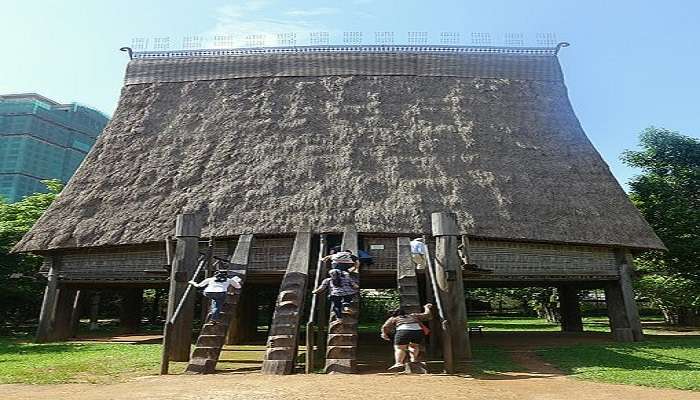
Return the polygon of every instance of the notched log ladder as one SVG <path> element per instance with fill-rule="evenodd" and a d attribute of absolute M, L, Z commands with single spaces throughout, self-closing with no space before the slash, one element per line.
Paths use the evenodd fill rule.
<path fill-rule="evenodd" d="M 266 374 L 286 375 L 292 373 L 295 365 L 298 345 L 300 322 L 303 311 L 309 266 L 311 246 L 311 234 L 308 229 L 297 233 L 287 269 L 282 281 L 274 312 L 262 368 L 262 372 Z"/>
<path fill-rule="evenodd" d="M 230 260 L 228 273 L 229 277 L 238 276 L 241 280 L 241 290 L 230 287 L 221 313 L 221 318 L 217 324 L 212 324 L 209 319 L 204 323 L 185 373 L 196 374 L 209 374 L 214 372 L 224 344 L 229 325 L 234 317 L 234 313 L 236 313 L 245 281 L 248 261 L 253 235 L 247 234 L 239 237 L 236 249 Z"/>
<path fill-rule="evenodd" d="M 418 313 L 422 311 L 415 265 L 411 258 L 410 238 L 406 237 L 399 237 L 397 240 L 397 285 L 400 297 L 400 306 L 408 313 Z M 423 365 L 418 362 L 415 363 L 407 362 L 405 372 L 410 373 L 428 373 Z"/>
<path fill-rule="evenodd" d="M 359 293 L 353 300 L 349 307 L 350 313 L 344 313 L 342 320 L 336 319 L 333 312 L 330 313 L 326 355 L 326 362 L 325 371 L 328 373 L 355 373 L 357 369 L 357 353 L 358 333 L 357 329 L 359 316 Z M 354 226 L 348 226 L 345 230 L 342 242 L 342 250 L 349 249 L 356 255 L 358 254 L 358 238 L 357 231 Z M 359 286 L 359 273 L 357 274 L 351 274 Z"/>

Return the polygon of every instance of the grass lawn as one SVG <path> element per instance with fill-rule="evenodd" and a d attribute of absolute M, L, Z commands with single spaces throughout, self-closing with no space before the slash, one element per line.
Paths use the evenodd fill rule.
<path fill-rule="evenodd" d="M 467 368 L 468 372 L 476 377 L 486 377 L 503 373 L 514 372 L 521 372 L 526 370 L 514 361 L 509 354 L 501 348 L 493 346 L 480 346 L 474 345 L 472 348 L 472 362 L 469 363 Z"/>
<path fill-rule="evenodd" d="M 137 345 L 127 344 L 75 343 L 35 344 L 0 338 L 0 383 L 28 383 L 35 384 L 77 382 L 104 383 L 140 376 L 158 373 L 161 346 L 157 344 L 141 344 Z M 184 367 L 175 363 L 170 367 L 176 372 L 181 371 Z"/>
<path fill-rule="evenodd" d="M 540 319 L 535 317 L 529 317 L 484 316 L 480 317 L 473 317 L 469 319 L 469 325 L 473 326 L 482 325 L 485 331 L 561 331 L 560 324 L 548 322 L 544 319 Z M 583 319 L 584 331 L 609 332 L 608 317 L 587 317 Z"/>
<path fill-rule="evenodd" d="M 538 354 L 559 368 L 577 378 L 613 383 L 628 384 L 691 390 L 700 390 L 700 338 L 695 337 L 683 338 L 657 338 L 649 337 L 646 341 L 637 343 L 582 345 L 538 350 Z"/>

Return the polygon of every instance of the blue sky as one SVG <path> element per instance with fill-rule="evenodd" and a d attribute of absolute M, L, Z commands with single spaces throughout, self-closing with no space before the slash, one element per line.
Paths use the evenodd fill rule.
<path fill-rule="evenodd" d="M 571 42 L 572 46 L 561 51 L 560 57 L 573 106 L 590 139 L 603 156 L 620 182 L 624 184 L 636 171 L 621 164 L 618 157 L 622 151 L 636 146 L 639 131 L 651 125 L 677 130 L 689 136 L 700 137 L 700 66 L 700 2 L 669 0 L 663 2 L 646 0 L 602 1 L 547 0 L 433 1 L 402 0 L 398 1 L 348 0 L 340 2 L 302 0 L 290 1 L 261 0 L 243 1 L 199 0 L 195 1 L 131 0 L 110 1 L 72 0 L 50 1 L 3 0 L 0 16 L 0 34 L 3 39 L 0 60 L 0 93 L 37 92 L 63 102 L 81 102 L 111 115 L 116 106 L 127 58 L 118 48 L 132 43 L 132 38 L 170 37 L 170 48 L 181 47 L 182 37 L 227 35 L 240 45 L 246 35 L 265 35 L 269 38 L 279 33 L 296 32 L 301 41 L 312 31 L 330 31 L 333 42 L 340 42 L 343 31 L 363 31 L 366 44 L 373 43 L 376 31 L 395 31 L 397 43 L 409 31 L 428 32 L 430 42 L 439 43 L 439 32 L 459 32 L 462 44 L 471 44 L 471 32 L 490 33 L 494 45 L 501 45 L 506 33 L 522 33 L 525 43 L 534 43 L 537 33 L 554 33 L 558 40 Z"/>

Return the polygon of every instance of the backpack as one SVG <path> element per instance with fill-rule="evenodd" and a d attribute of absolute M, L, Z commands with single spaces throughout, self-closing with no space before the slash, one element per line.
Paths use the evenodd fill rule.
<path fill-rule="evenodd" d="M 354 263 L 353 259 L 351 254 L 347 252 L 339 252 L 331 256 L 331 258 L 332 262 L 337 263 L 346 264 L 350 264 Z"/>

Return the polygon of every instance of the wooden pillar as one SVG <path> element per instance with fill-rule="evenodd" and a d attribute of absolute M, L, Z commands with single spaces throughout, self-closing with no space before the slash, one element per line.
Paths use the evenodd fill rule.
<path fill-rule="evenodd" d="M 258 317 L 258 306 L 256 292 L 253 292 L 250 296 L 243 313 L 246 323 L 242 325 L 240 340 L 244 343 L 253 341 L 257 339 Z"/>
<path fill-rule="evenodd" d="M 169 321 L 183 296 L 198 262 L 199 246 L 199 239 L 201 228 L 199 222 L 194 214 L 178 214 L 176 221 L 175 235 L 176 241 L 176 248 L 172 263 L 168 302 L 168 319 Z M 184 304 L 178 319 L 173 326 L 170 342 L 170 361 L 188 361 L 192 339 L 192 323 L 194 315 L 194 308 L 195 296 L 190 296 Z"/>
<path fill-rule="evenodd" d="M 630 342 L 634 341 L 634 336 L 630 327 L 629 320 L 626 313 L 622 293 L 619 282 L 611 282 L 606 285 L 605 290 L 606 303 L 611 331 L 616 341 L 625 342 Z"/>
<path fill-rule="evenodd" d="M 75 295 L 71 313 L 71 322 L 70 326 L 69 337 L 76 337 L 78 331 L 80 319 L 81 314 L 83 310 L 84 295 L 84 291 L 77 290 Z"/>
<path fill-rule="evenodd" d="M 641 324 L 632 286 L 631 270 L 632 262 L 631 254 L 627 251 L 623 250 L 616 250 L 616 259 L 618 263 L 620 277 L 618 281 L 608 283 L 605 288 L 607 306 L 611 329 L 613 335 L 617 341 L 627 342 L 643 340 L 643 336 Z"/>
<path fill-rule="evenodd" d="M 566 285 L 558 288 L 559 294 L 561 319 L 560 317 L 562 332 L 583 332 L 583 326 L 577 287 L 576 288 L 570 285 Z"/>
<path fill-rule="evenodd" d="M 254 337 L 257 329 L 256 300 L 255 296 L 256 292 L 255 287 L 251 287 L 249 284 L 245 284 L 245 290 L 241 291 L 240 302 L 236 307 L 236 311 L 231 321 L 230 321 L 226 339 L 226 344 L 230 345 L 239 344 L 251 341 Z"/>
<path fill-rule="evenodd" d="M 58 297 L 58 283 L 59 279 L 58 275 L 60 268 L 60 256 L 48 256 L 50 264 L 50 268 L 47 278 L 47 284 L 42 303 L 35 340 L 37 343 L 41 343 L 50 341 L 53 328 L 53 323 L 55 310 Z"/>
<path fill-rule="evenodd" d="M 93 331 L 98 329 L 99 304 L 100 304 L 101 297 L 99 292 L 95 290 L 92 294 L 90 298 L 89 324 L 89 330 Z"/>
<path fill-rule="evenodd" d="M 160 303 L 162 294 L 161 289 L 154 289 L 154 296 L 153 301 L 150 306 L 148 319 L 151 324 L 155 324 L 160 317 L 161 312 Z"/>
<path fill-rule="evenodd" d="M 620 262 L 620 285 L 626 313 L 628 318 L 634 341 L 639 341 L 643 340 L 643 333 L 638 308 L 636 302 L 632 283 L 633 263 L 633 259 L 631 253 L 628 251 L 618 251 L 617 255 Z"/>
<path fill-rule="evenodd" d="M 76 298 L 77 290 L 69 288 L 64 285 L 59 284 L 57 299 L 54 314 L 52 331 L 49 336 L 52 341 L 62 341 L 71 337 L 71 331 L 73 324 L 73 308 Z"/>
<path fill-rule="evenodd" d="M 464 286 L 460 261 L 458 256 L 459 234 L 455 213 L 432 213 L 432 225 L 433 235 L 436 240 L 435 263 L 436 277 L 439 295 L 441 297 L 450 326 L 449 340 L 451 340 L 455 360 L 471 358 L 471 349 L 468 335 L 466 329 L 467 318 L 464 291 Z"/>
<path fill-rule="evenodd" d="M 121 291 L 120 324 L 124 333 L 137 333 L 140 327 L 142 317 L 143 297 L 143 289 L 139 288 L 129 288 Z"/>

